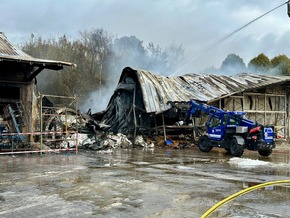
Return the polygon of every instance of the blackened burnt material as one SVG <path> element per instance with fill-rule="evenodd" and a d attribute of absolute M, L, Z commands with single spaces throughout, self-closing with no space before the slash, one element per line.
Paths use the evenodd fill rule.
<path fill-rule="evenodd" d="M 137 78 L 133 72 L 132 68 L 124 68 L 123 73 L 118 85 L 112 97 L 111 98 L 102 121 L 102 123 L 110 126 L 108 131 L 116 133 L 122 133 L 128 135 L 136 130 L 135 129 L 136 117 L 138 113 L 139 114 L 136 108 L 144 108 L 142 100 L 142 96 L 139 87 L 136 87 L 137 82 L 136 81 Z"/>

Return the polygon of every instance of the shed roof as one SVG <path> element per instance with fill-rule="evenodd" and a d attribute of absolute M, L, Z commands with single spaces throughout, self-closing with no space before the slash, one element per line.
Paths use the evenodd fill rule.
<path fill-rule="evenodd" d="M 0 61 L 5 61 L 20 62 L 25 64 L 29 64 L 33 66 L 40 67 L 53 70 L 58 70 L 63 69 L 63 66 L 74 66 L 75 64 L 67 62 L 60 61 L 50 60 L 35 58 L 31 56 L 24 52 L 8 40 L 4 33 L 0 31 Z"/>
<path fill-rule="evenodd" d="M 177 102 L 187 101 L 194 99 L 207 102 L 209 103 L 220 98 L 236 94 L 245 91 L 264 87 L 273 84 L 289 82 L 290 78 L 289 76 L 274 76 L 250 74 L 245 73 L 232 76 L 218 75 L 191 74 L 175 77 L 167 77 L 156 75 L 144 70 L 138 70 L 127 67 L 128 68 L 123 69 L 119 82 L 125 82 L 126 77 L 133 77 L 137 78 L 142 94 L 146 112 L 156 112 L 156 113 L 164 111 L 171 107 L 168 102 L 179 101 Z"/>

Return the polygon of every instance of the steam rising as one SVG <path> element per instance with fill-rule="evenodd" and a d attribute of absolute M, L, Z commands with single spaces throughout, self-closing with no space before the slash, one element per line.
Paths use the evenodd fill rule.
<path fill-rule="evenodd" d="M 106 87 L 105 87 L 99 90 L 95 90 L 95 91 L 91 93 L 89 97 L 81 107 L 80 110 L 83 112 L 87 112 L 90 108 L 92 112 L 93 113 L 99 112 L 105 110 L 114 91 L 114 88 L 116 87 L 110 86 Z"/>
<path fill-rule="evenodd" d="M 126 67 L 131 67 L 135 69 L 142 69 L 147 70 L 155 74 L 167 76 L 177 68 L 182 63 L 183 53 L 184 51 L 181 45 L 179 46 L 172 44 L 168 47 L 164 48 L 151 42 L 147 45 L 143 43 L 143 41 L 134 36 L 126 36 L 119 38 L 115 39 L 113 44 L 112 44 L 110 53 L 114 58 L 110 59 L 109 70 L 106 81 L 101 87 L 96 84 L 97 90 L 91 93 L 89 97 L 85 102 L 81 109 L 82 111 L 86 111 L 90 108 L 92 112 L 96 112 L 105 110 L 110 98 L 113 94 L 116 87 L 122 71 Z"/>

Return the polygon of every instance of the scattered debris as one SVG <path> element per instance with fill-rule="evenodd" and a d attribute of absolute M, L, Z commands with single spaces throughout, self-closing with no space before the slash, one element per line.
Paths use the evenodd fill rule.
<path fill-rule="evenodd" d="M 155 144 L 154 146 L 154 141 L 150 140 L 147 137 L 147 142 L 145 141 L 143 136 L 142 135 L 138 135 L 135 139 L 134 144 L 135 148 L 137 145 L 137 147 L 150 148 L 154 148 Z"/>
<path fill-rule="evenodd" d="M 132 142 L 123 134 L 119 133 L 115 135 L 111 133 L 109 133 L 106 137 L 106 139 L 100 143 L 103 145 L 103 148 L 132 148 Z"/>

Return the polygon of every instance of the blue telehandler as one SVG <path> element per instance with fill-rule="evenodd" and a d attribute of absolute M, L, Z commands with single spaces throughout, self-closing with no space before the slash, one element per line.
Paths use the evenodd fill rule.
<path fill-rule="evenodd" d="M 244 117 L 246 113 L 242 111 L 226 111 L 191 99 L 188 114 L 191 117 L 200 115 L 202 111 L 210 117 L 206 123 L 207 131 L 208 132 L 199 138 L 198 146 L 201 151 L 206 152 L 211 151 L 213 147 L 218 147 L 223 148 L 236 157 L 241 157 L 245 149 L 257 151 L 262 156 L 268 156 L 272 153 L 272 149 L 275 148 L 274 138 L 275 135 L 273 126 L 265 126 Z"/>

